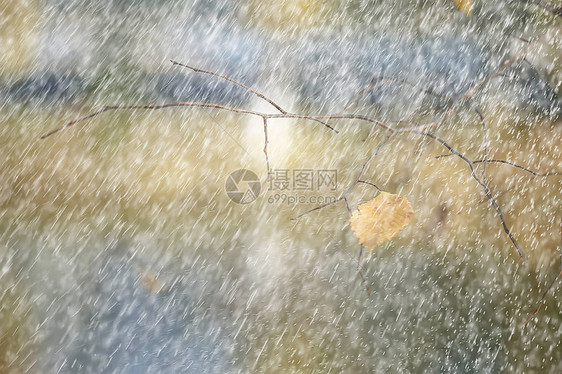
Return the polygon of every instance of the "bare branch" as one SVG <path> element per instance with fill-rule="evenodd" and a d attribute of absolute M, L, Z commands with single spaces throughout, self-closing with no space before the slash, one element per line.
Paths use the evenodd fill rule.
<path fill-rule="evenodd" d="M 74 125 L 95 117 L 101 114 L 109 111 L 132 110 L 157 110 L 176 107 L 193 107 L 212 108 L 236 113 L 252 115 L 264 118 L 304 119 L 315 121 L 320 118 L 327 118 L 330 116 L 313 116 L 287 113 L 285 114 L 270 114 L 249 110 L 236 108 L 213 103 L 199 102 L 175 102 L 171 103 L 150 105 L 124 105 L 106 106 L 99 110 L 93 113 L 77 119 L 68 123 L 41 136 L 40 139 L 44 139 L 49 136 Z M 374 123 L 379 122 L 376 120 L 366 116 L 363 120 Z M 324 123 L 323 124 L 334 132 L 338 133 L 338 131 L 332 127 Z"/>
<path fill-rule="evenodd" d="M 478 115 L 483 129 L 484 137 L 484 165 L 483 167 L 482 178 L 485 183 L 487 179 L 486 174 L 486 169 L 488 157 L 488 150 L 489 144 L 487 127 L 483 115 L 477 106 L 473 108 Z"/>
<path fill-rule="evenodd" d="M 297 220 L 302 217 L 312 212 L 319 210 L 343 200 L 344 198 L 345 197 L 340 197 L 335 200 L 321 205 L 308 210 L 290 219 L 293 220 Z"/>
<path fill-rule="evenodd" d="M 212 76 L 217 77 L 232 83 L 242 88 L 267 102 L 277 109 L 281 113 L 285 114 L 288 112 L 283 109 L 271 99 L 259 92 L 242 83 L 235 80 L 225 75 L 220 74 L 210 71 L 205 70 L 187 65 L 173 60 L 169 60 L 172 64 L 187 68 L 195 72 L 200 73 L 207 74 Z"/>
<path fill-rule="evenodd" d="M 64 125 L 49 132 L 41 136 L 40 135 L 40 139 L 44 139 L 49 136 L 54 134 L 60 131 L 76 124 L 97 116 L 107 111 L 116 110 L 109 107 L 105 107 L 100 110 L 96 112 L 90 114 L 73 121 L 69 122 Z"/>
<path fill-rule="evenodd" d="M 267 102 L 277 109 L 281 114 L 287 114 L 288 112 L 268 97 L 246 85 L 227 76 L 210 71 L 194 67 L 172 60 L 170 60 L 172 64 L 187 68 L 193 71 L 198 73 L 207 74 L 212 76 L 217 77 L 232 83 L 242 88 Z M 325 122 L 317 119 L 313 119 L 313 120 L 322 124 L 337 132 Z"/>
<path fill-rule="evenodd" d="M 541 309 L 545 302 L 546 295 L 562 275 L 562 270 L 560 270 L 560 271 L 544 292 L 542 296 L 538 306 L 534 313 L 525 321 L 521 327 L 521 328 L 525 328 L 528 323 L 535 317 L 538 315 Z"/>
<path fill-rule="evenodd" d="M 392 138 L 393 134 L 389 134 L 385 139 L 375 150 L 370 156 L 363 164 L 358 176 L 357 177 L 355 181 L 351 184 L 344 194 L 346 196 L 348 195 L 353 188 L 361 179 L 368 165 L 371 161 L 380 151 L 390 140 Z"/>
<path fill-rule="evenodd" d="M 499 163 L 509 165 L 516 168 L 520 169 L 529 173 L 536 177 L 546 177 L 551 176 L 562 175 L 562 173 L 560 172 L 551 172 L 539 173 L 527 168 L 511 162 L 505 160 L 491 159 L 489 160 L 477 160 L 471 161 L 474 163 L 472 164 L 483 163 Z"/>
<path fill-rule="evenodd" d="M 498 214 L 503 228 L 519 255 L 518 263 L 521 259 L 526 264 L 526 257 L 510 230 L 504 218 L 503 212 L 486 183 L 481 180 L 476 174 L 474 169 L 473 162 L 450 146 L 447 142 L 432 133 L 420 131 L 410 131 L 430 138 L 439 142 L 453 154 L 465 162 L 469 166 L 472 176 L 483 189 L 490 202 Z"/>
<path fill-rule="evenodd" d="M 361 279 L 363 284 L 365 285 L 367 293 L 370 294 L 371 292 L 371 290 L 367 283 L 366 279 L 363 274 L 361 264 L 362 256 L 364 247 L 362 246 L 364 245 L 360 245 L 359 253 L 358 257 L 357 272 L 359 275 Z"/>
<path fill-rule="evenodd" d="M 269 158 L 267 150 L 268 142 L 268 127 L 267 118 L 265 117 L 263 118 L 264 136 L 264 146 L 263 151 L 265 155 L 266 164 L 267 170 L 267 177 L 266 181 L 269 180 L 269 179 L 271 175 L 271 171 Z"/>
<path fill-rule="evenodd" d="M 376 188 L 378 191 L 382 191 L 381 190 L 378 186 L 373 183 L 366 181 L 362 180 L 358 180 L 357 183 L 361 183 L 369 185 Z"/>
<path fill-rule="evenodd" d="M 532 170 L 509 161 L 497 159 L 489 159 L 487 160 L 473 160 L 472 162 L 473 164 L 484 163 L 499 163 L 504 164 L 520 169 L 529 173 L 536 177 L 546 177 L 553 176 L 562 175 L 562 172 L 551 172 L 539 173 Z M 433 157 L 436 159 L 444 158 L 446 157 L 455 156 L 455 154 L 444 154 Z"/>
<path fill-rule="evenodd" d="M 345 201 L 346 205 L 346 207 L 350 215 L 352 215 L 352 210 L 351 208 L 348 200 L 347 197 L 344 197 L 343 200 Z"/>
<path fill-rule="evenodd" d="M 312 209 L 306 211 L 291 219 L 294 220 L 298 219 L 303 216 L 315 211 L 322 209 L 337 202 L 341 200 L 345 200 L 348 205 L 347 196 L 356 185 L 361 182 L 364 183 L 369 183 L 367 182 L 361 181 L 361 177 L 362 177 L 367 167 L 370 162 L 380 151 L 384 145 L 386 145 L 393 135 L 395 133 L 392 133 L 385 138 L 385 139 L 376 149 L 370 156 L 363 164 L 358 176 L 354 182 L 350 184 L 347 190 L 336 200 L 332 202 L 318 206 Z M 349 210 L 349 204 L 348 207 Z"/>

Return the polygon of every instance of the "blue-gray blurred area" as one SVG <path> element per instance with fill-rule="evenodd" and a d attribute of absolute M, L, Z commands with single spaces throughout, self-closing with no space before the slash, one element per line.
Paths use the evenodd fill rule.
<path fill-rule="evenodd" d="M 181 268 L 168 267 L 166 271 L 173 274 L 159 274 L 156 282 L 156 274 L 149 274 L 137 271 L 142 266 L 126 248 L 112 248 L 102 252 L 101 258 L 91 263 L 90 270 L 80 274 L 77 280 L 80 297 L 77 304 L 72 290 L 60 299 L 57 307 L 61 315 L 50 317 L 62 321 L 73 321 L 68 326 L 57 350 L 52 352 L 60 372 L 111 372 L 132 373 L 189 371 L 203 373 L 226 372 L 230 364 L 233 341 L 228 337 L 225 322 L 229 314 L 211 303 L 200 285 L 205 283 L 201 273 L 190 271 L 183 273 Z M 53 329 L 53 341 L 57 341 L 58 329 Z M 73 305 L 78 307 L 77 314 L 70 314 Z M 170 285 L 160 284 L 167 277 Z M 211 286 L 207 286 L 206 292 L 210 292 Z"/>
<path fill-rule="evenodd" d="M 417 109 L 441 105 L 443 101 L 427 92 L 456 97 L 494 70 L 499 64 L 524 45 L 520 39 L 533 36 L 528 23 L 532 16 L 526 7 L 506 4 L 479 9 L 478 21 L 465 22 L 462 14 L 453 14 L 444 25 L 421 24 L 399 25 L 399 20 L 386 19 L 403 13 L 401 6 L 418 17 L 428 8 L 423 2 L 386 4 L 373 1 L 351 1 L 346 6 L 324 1 L 328 14 L 337 16 L 338 22 L 316 25 L 308 31 L 290 32 L 275 24 L 267 28 L 252 19 L 253 1 L 198 1 L 185 3 L 177 1 L 109 1 L 101 3 L 50 0 L 34 2 L 37 21 L 29 38 L 36 38 L 28 68 L 16 75 L 1 70 L 0 93 L 6 100 L 48 100 L 96 98 L 107 105 L 142 100 L 153 102 L 172 101 L 205 101 L 240 105 L 247 104 L 250 96 L 240 88 L 217 78 L 200 75 L 169 63 L 171 59 L 227 75 L 246 84 L 271 90 L 290 91 L 304 105 L 340 110 L 356 100 L 396 117 L 395 108 Z M 510 82 L 497 89 L 521 106 L 554 117 L 560 116 L 560 100 L 555 92 L 558 84 L 537 71 L 531 63 L 523 61 L 513 67 L 516 78 L 510 80 L 509 71 L 499 81 Z M 377 77 L 392 77 L 401 80 L 392 83 L 373 85 Z M 506 27 L 500 31 L 494 26 L 502 16 Z M 377 17 L 387 16 L 377 24 Z M 300 26 L 306 30 L 306 19 Z"/>
<path fill-rule="evenodd" d="M 227 372 L 233 360 L 233 337 L 237 327 L 231 323 L 232 312 L 219 303 L 220 297 L 215 297 L 223 287 L 224 273 L 213 266 L 206 265 L 204 258 L 187 265 L 162 259 L 161 264 L 168 262 L 158 273 L 145 271 L 154 267 L 154 263 L 148 263 L 131 243 L 100 242 L 87 244 L 84 249 L 98 253 L 81 254 L 80 249 L 70 258 L 59 252 L 53 253 L 40 249 L 29 251 L 3 251 L 0 258 L 5 266 L 9 265 L 9 272 L 2 274 L 1 281 L 7 282 L 11 276 L 13 283 L 26 291 L 17 296 L 21 300 L 33 294 L 32 308 L 22 329 L 38 326 L 40 333 L 33 336 L 39 342 L 31 356 L 17 358 L 13 362 L 25 361 L 23 367 L 32 372 L 144 373 L 151 372 L 183 372 L 206 373 Z M 2 364 L 2 372 L 18 371 L 18 367 Z M 3 309 L 11 312 L 7 297 L 1 296 Z M 25 352 L 26 343 L 19 350 Z"/>

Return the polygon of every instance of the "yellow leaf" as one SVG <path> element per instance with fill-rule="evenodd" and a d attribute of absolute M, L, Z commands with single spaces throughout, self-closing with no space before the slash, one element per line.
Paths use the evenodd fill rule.
<path fill-rule="evenodd" d="M 454 0 L 454 2 L 457 8 L 469 16 L 473 15 L 472 14 L 473 6 L 473 0 Z"/>
<path fill-rule="evenodd" d="M 156 274 L 150 271 L 145 271 L 147 272 L 142 273 L 140 279 L 142 284 L 144 288 L 153 293 L 159 293 L 164 287 L 165 286 L 161 283 Z"/>
<path fill-rule="evenodd" d="M 361 245 L 373 250 L 379 244 L 391 239 L 406 226 L 410 223 L 413 216 L 413 210 L 409 202 L 405 197 L 385 192 L 381 192 L 377 197 L 359 206 L 350 219 L 351 226 Z"/>

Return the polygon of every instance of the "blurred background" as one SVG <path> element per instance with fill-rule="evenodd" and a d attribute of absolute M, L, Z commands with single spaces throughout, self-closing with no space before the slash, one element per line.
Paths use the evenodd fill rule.
<path fill-rule="evenodd" d="M 109 112 L 40 141 L 38 136 L 105 105 L 203 101 L 268 112 L 276 109 L 228 82 L 171 65 L 170 59 L 227 75 L 261 91 L 289 111 L 301 113 L 363 113 L 385 121 L 423 122 L 438 118 L 447 101 L 427 92 L 456 97 L 493 71 L 537 35 L 562 25 L 559 17 L 527 1 L 474 2 L 471 17 L 458 9 L 453 1 L 293 0 L 271 4 L 261 1 L 108 0 L 103 2 L 48 0 L 2 0 L 0 8 L 0 373 L 288 372 L 353 372 L 558 373 L 562 370 L 562 322 L 560 281 L 550 290 L 541 313 L 522 330 L 521 325 L 537 307 L 542 293 L 560 270 L 562 186 L 560 176 L 537 177 L 502 164 L 487 165 L 488 182 L 529 262 L 514 272 L 517 256 L 502 228 L 498 217 L 464 163 L 455 157 L 434 159 L 447 149 L 414 135 L 397 136 L 371 163 L 363 179 L 408 198 L 414 209 L 414 220 L 404 231 L 363 258 L 364 283 L 356 272 L 359 245 L 349 226 L 349 213 L 342 202 L 293 220 L 289 219 L 317 205 L 280 202 L 266 188 L 250 205 L 235 204 L 224 191 L 227 176 L 243 167 L 266 179 L 262 119 L 202 108 Z M 479 91 L 472 103 L 463 104 L 435 132 L 472 160 L 485 157 L 485 137 L 475 107 L 483 113 L 488 131 L 488 157 L 512 161 L 541 173 L 562 170 L 561 31 L 536 44 L 529 54 Z M 363 121 L 331 120 L 339 135 L 309 120 L 271 120 L 269 124 L 269 156 L 273 170 L 337 170 L 337 190 L 287 191 L 292 196 L 334 198 L 347 189 L 365 161 L 387 134 Z M 360 185 L 349 195 L 352 209 L 378 193 L 372 186 Z M 390 76 L 408 81 L 378 84 Z"/>

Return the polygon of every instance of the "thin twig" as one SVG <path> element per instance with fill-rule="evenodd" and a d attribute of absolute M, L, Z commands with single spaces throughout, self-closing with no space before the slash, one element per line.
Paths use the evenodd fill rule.
<path fill-rule="evenodd" d="M 471 161 L 474 163 L 472 164 L 483 163 L 499 163 L 509 165 L 516 168 L 520 169 L 529 173 L 536 177 L 547 177 L 551 176 L 562 175 L 562 173 L 560 172 L 551 172 L 539 173 L 527 168 L 505 160 L 493 159 L 489 159 L 491 160 L 477 160 Z"/>
<path fill-rule="evenodd" d="M 270 114 L 256 111 L 227 106 L 215 103 L 199 102 L 173 102 L 169 103 L 146 105 L 118 105 L 104 106 L 99 110 L 90 114 L 69 122 L 41 136 L 40 139 L 44 139 L 58 132 L 74 125 L 96 117 L 103 113 L 110 111 L 133 110 L 157 110 L 176 107 L 191 107 L 212 108 L 237 113 L 257 116 L 268 119 L 305 119 L 321 123 L 335 133 L 340 132 L 322 120 L 325 119 L 353 119 L 371 123 L 383 129 L 393 132 L 407 132 L 423 128 L 435 126 L 435 122 L 414 125 L 410 127 L 396 129 L 375 118 L 369 116 L 357 114 L 334 114 L 312 115 L 289 113 Z"/>
<path fill-rule="evenodd" d="M 361 265 L 361 262 L 363 250 L 363 245 L 360 245 L 359 254 L 358 259 L 357 272 L 366 288 L 367 294 L 371 294 L 371 290 L 363 273 Z"/>
<path fill-rule="evenodd" d="M 506 160 L 496 159 L 489 159 L 487 160 L 473 160 L 472 162 L 473 164 L 484 163 L 499 163 L 504 164 L 520 169 L 529 173 L 536 177 L 546 177 L 553 176 L 562 175 L 562 172 L 551 172 L 539 173 L 527 168 Z M 433 157 L 436 159 L 445 158 L 445 157 L 456 156 L 453 154 L 444 154 Z"/>
<path fill-rule="evenodd" d="M 364 173 L 368 165 L 371 161 L 390 140 L 392 138 L 393 134 L 392 133 L 386 137 L 384 141 L 380 144 L 370 156 L 363 164 L 361 169 L 355 181 L 350 185 L 346 191 L 345 190 L 344 196 L 347 196 L 350 192 L 359 182 L 363 176 Z"/>
<path fill-rule="evenodd" d="M 296 216 L 291 218 L 291 220 L 297 220 L 302 217 L 312 212 L 319 210 L 343 200 L 345 198 L 343 197 L 338 197 L 336 200 L 326 203 L 308 210 Z"/>
<path fill-rule="evenodd" d="M 357 183 L 360 183 L 369 185 L 376 188 L 378 191 L 382 191 L 378 186 L 371 182 L 366 181 L 362 180 L 358 180 Z"/>
<path fill-rule="evenodd" d="M 190 66 L 173 60 L 169 60 L 172 64 L 184 67 L 198 73 L 206 74 L 223 79 L 236 85 L 264 100 L 270 104 L 277 109 L 280 113 L 286 114 L 287 112 L 271 99 L 267 97 L 261 93 L 242 83 L 235 80 L 225 75 L 220 74 L 202 69 Z"/>
<path fill-rule="evenodd" d="M 535 317 L 538 315 L 542 307 L 545 303 L 545 300 L 548 293 L 556 283 L 562 276 L 562 248 L 561 246 L 561 251 L 560 268 L 559 272 L 553 280 L 548 286 L 543 293 L 542 296 L 534 313 L 528 317 L 528 318 L 523 324 L 520 328 L 525 328 L 528 323 Z"/>
<path fill-rule="evenodd" d="M 157 110 L 176 107 L 191 107 L 212 108 L 236 113 L 252 115 L 264 118 L 304 119 L 315 121 L 322 118 L 333 118 L 329 115 L 319 116 L 312 116 L 300 114 L 294 114 L 290 113 L 282 114 L 270 114 L 212 103 L 200 102 L 174 102 L 169 103 L 150 105 L 124 105 L 106 106 L 95 112 L 77 119 L 69 122 L 64 125 L 41 136 L 40 139 L 44 139 L 62 130 L 100 115 L 101 114 L 109 111 L 132 110 Z M 361 120 L 381 125 L 376 119 L 364 116 Z M 339 132 L 329 125 L 323 124 L 335 133 Z"/>
<path fill-rule="evenodd" d="M 345 113 L 351 109 L 369 90 L 373 90 L 385 84 L 393 81 L 393 79 L 389 79 L 378 83 L 373 87 L 369 87 L 360 91 L 356 94 L 355 93 L 356 98 L 354 99 L 350 99 L 344 108 L 341 112 L 338 112 L 338 114 L 342 114 Z"/>
<path fill-rule="evenodd" d="M 292 220 L 296 220 L 308 214 L 319 210 L 336 203 L 337 202 L 343 200 L 347 201 L 347 197 L 348 195 L 354 187 L 356 185 L 361 181 L 364 183 L 361 179 L 367 167 L 370 162 L 380 151 L 384 145 L 386 145 L 393 135 L 393 132 L 385 138 L 385 139 L 376 149 L 370 156 L 363 164 L 358 176 L 354 182 L 350 184 L 347 190 L 343 193 L 337 199 L 333 201 L 316 207 L 308 210 L 290 219 Z"/>
<path fill-rule="evenodd" d="M 352 215 L 352 210 L 351 208 L 348 200 L 347 197 L 342 198 L 344 199 L 346 206 L 347 209 L 350 215 Z"/>
<path fill-rule="evenodd" d="M 450 146 L 447 142 L 432 133 L 421 131 L 412 131 L 412 132 L 435 140 L 439 142 L 453 154 L 465 162 L 469 167 L 472 176 L 483 189 L 490 202 L 498 214 L 503 228 L 519 255 L 518 264 L 521 259 L 525 265 L 526 262 L 526 257 L 510 230 L 505 220 L 502 209 L 497 202 L 487 184 L 480 179 L 475 172 L 473 162 Z"/>
<path fill-rule="evenodd" d="M 486 124 L 483 115 L 477 106 L 474 106 L 474 111 L 478 114 L 483 129 L 484 137 L 484 162 L 485 160 L 483 167 L 482 178 L 484 182 L 487 182 L 486 171 L 487 162 L 488 158 L 488 146 L 489 148 L 488 132 Z"/>
<path fill-rule="evenodd" d="M 275 103 L 272 99 L 246 85 L 227 76 L 210 71 L 194 67 L 172 60 L 170 60 L 172 64 L 187 68 L 193 71 L 198 73 L 207 74 L 212 76 L 217 77 L 232 83 L 242 88 L 267 102 L 277 109 L 281 114 L 287 114 L 288 112 L 282 108 L 279 104 Z M 318 119 L 312 119 L 330 128 L 331 128 L 327 123 Z"/>
<path fill-rule="evenodd" d="M 265 155 L 266 164 L 267 170 L 267 177 L 266 181 L 270 178 L 271 174 L 271 171 L 269 158 L 267 150 L 268 144 L 269 143 L 268 138 L 268 127 L 267 118 L 263 117 L 264 137 L 264 146 L 263 151 Z"/>
<path fill-rule="evenodd" d="M 557 281 L 562 277 L 562 223 L 560 229 L 560 233 L 561 239 L 559 249 L 560 258 L 559 267 L 559 272 L 543 293 L 537 308 L 534 313 L 530 316 L 528 318 L 520 328 L 525 328 L 526 326 L 533 318 L 537 316 L 545 302 L 545 299 L 548 293 L 552 288 Z"/>

